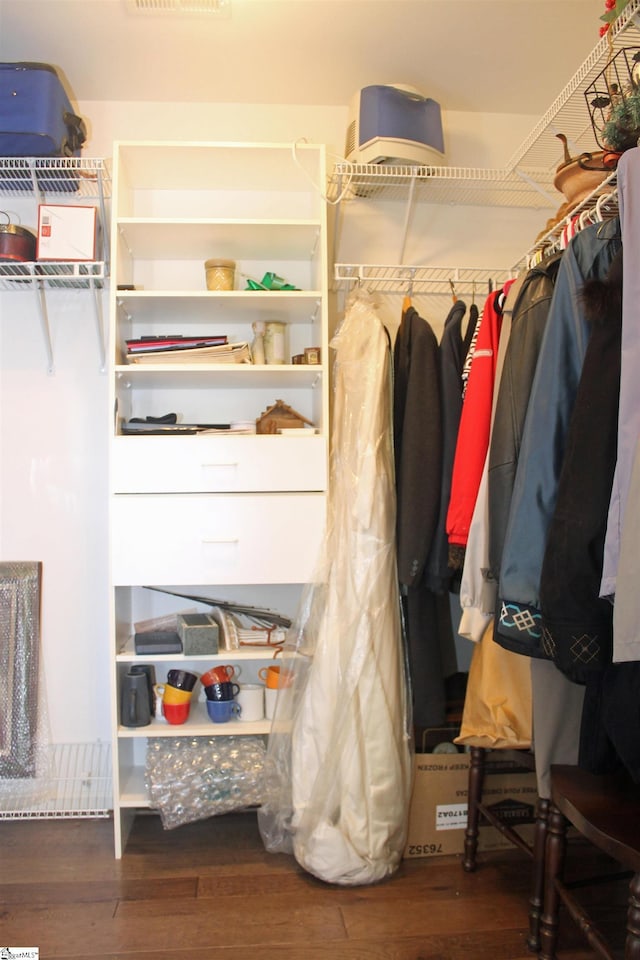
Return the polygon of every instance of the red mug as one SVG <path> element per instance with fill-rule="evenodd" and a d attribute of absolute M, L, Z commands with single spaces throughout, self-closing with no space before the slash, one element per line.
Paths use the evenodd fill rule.
<path fill-rule="evenodd" d="M 163 701 L 162 706 L 162 711 L 168 723 L 175 725 L 184 724 L 187 720 L 189 716 L 191 703 L 189 702 L 177 704 L 170 704 Z"/>
<path fill-rule="evenodd" d="M 232 680 L 236 673 L 236 669 L 231 665 L 215 665 L 201 675 L 200 679 L 204 688 L 213 684 L 228 682 Z"/>

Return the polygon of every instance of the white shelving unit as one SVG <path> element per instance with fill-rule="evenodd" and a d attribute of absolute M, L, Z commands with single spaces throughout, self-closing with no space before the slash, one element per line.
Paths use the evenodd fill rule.
<path fill-rule="evenodd" d="M 111 196 L 111 174 L 108 161 L 97 158 L 32 158 L 10 157 L 0 159 L 0 210 L 17 208 L 24 211 L 21 224 L 35 230 L 38 218 L 38 203 L 49 203 L 76 205 L 95 204 L 98 212 L 101 259 L 87 262 L 0 262 L 0 291 L 35 293 L 39 309 L 49 372 L 53 372 L 54 360 L 47 305 L 47 291 L 64 288 L 91 291 L 98 341 L 100 368 L 105 368 L 106 348 L 101 293 L 109 272 L 108 202 Z"/>
<path fill-rule="evenodd" d="M 341 197 L 335 226 L 338 233 L 341 210 L 352 201 L 400 201 L 406 205 L 404 232 L 398 265 L 334 263 L 333 279 L 337 288 L 349 288 L 354 282 L 366 280 L 368 289 L 386 292 L 407 290 L 412 281 L 416 292 L 435 291 L 454 278 L 456 268 L 426 265 L 407 266 L 402 263 L 413 203 L 517 207 L 555 211 L 562 201 L 562 195 L 552 186 L 556 169 L 563 159 L 563 148 L 556 135 L 561 132 L 567 137 L 570 153 L 574 156 L 598 150 L 591 124 L 585 93 L 613 56 L 625 47 L 640 45 L 640 0 L 630 0 L 623 13 L 594 48 L 563 90 L 503 168 L 493 169 L 439 166 L 378 165 L 341 162 L 334 165 L 329 181 L 329 197 L 334 201 Z M 506 276 L 523 267 L 534 252 L 555 242 L 562 234 L 567 221 L 561 221 L 541 238 L 514 264 L 502 266 L 501 273 Z M 460 286 L 470 289 L 474 282 L 495 278 L 497 271 L 457 267 Z M 596 192 L 572 211 L 571 217 L 595 206 L 597 196 Z M 608 182 L 615 190 L 616 178 L 614 172 Z M 611 203 L 606 214 L 612 214 Z"/>
<path fill-rule="evenodd" d="M 215 661 L 240 667 L 240 681 L 252 681 L 273 650 L 258 647 L 222 652 L 215 656 L 136 656 L 132 640 L 136 622 L 193 607 L 188 601 L 146 589 L 145 585 L 221 598 L 242 594 L 243 601 L 294 615 L 301 586 L 311 579 L 324 532 L 328 462 L 328 287 L 326 205 L 312 184 L 326 182 L 324 147 L 292 144 L 123 142 L 114 144 L 112 246 L 113 282 L 110 295 L 111 481 L 112 704 L 115 853 L 121 857 L 134 811 L 149 806 L 144 776 L 148 737 L 267 735 L 270 722 L 212 724 L 206 713 L 201 687 L 186 725 L 172 726 L 159 719 L 140 729 L 120 725 L 119 691 L 122 675 L 133 662 L 153 663 L 160 682 L 172 666 L 191 668 L 200 675 Z M 284 322 L 289 356 L 302 353 L 305 347 L 321 347 L 321 364 L 127 363 L 125 339 L 170 333 L 227 335 L 229 340 L 250 341 L 254 320 Z M 279 398 L 313 423 L 316 433 L 306 436 L 246 435 L 221 432 L 190 435 L 129 435 L 127 421 L 174 412 L 183 424 L 219 424 L 256 419 Z M 207 291 L 204 260 L 217 256 L 237 261 L 234 290 Z M 247 290 L 247 278 L 259 279 L 273 271 L 299 290 Z M 278 607 L 283 596 L 290 609 Z"/>

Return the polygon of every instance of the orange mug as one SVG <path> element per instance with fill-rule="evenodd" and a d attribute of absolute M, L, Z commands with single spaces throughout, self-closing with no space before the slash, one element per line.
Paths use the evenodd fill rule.
<path fill-rule="evenodd" d="M 236 668 L 231 665 L 215 665 L 201 675 L 200 679 L 204 688 L 216 683 L 221 683 L 231 681 L 236 674 Z"/>
<path fill-rule="evenodd" d="M 262 667 L 258 672 L 260 679 L 262 679 L 268 689 L 275 689 L 288 686 L 292 683 L 292 673 L 287 670 L 282 671 L 280 665 L 273 664 L 268 667 Z"/>
<path fill-rule="evenodd" d="M 280 665 L 272 665 L 268 667 L 263 667 L 258 671 L 258 675 L 265 684 L 267 688 L 273 689 L 279 687 L 280 673 Z"/>

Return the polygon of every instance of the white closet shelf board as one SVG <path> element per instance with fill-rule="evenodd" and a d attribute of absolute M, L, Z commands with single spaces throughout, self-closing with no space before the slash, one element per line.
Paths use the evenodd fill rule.
<path fill-rule="evenodd" d="M 210 322 L 210 317 L 202 311 L 203 302 L 210 306 L 225 311 L 225 322 L 233 322 L 234 316 L 228 309 L 231 304 L 242 311 L 239 321 L 246 322 L 246 311 L 251 310 L 251 320 L 271 320 L 276 315 L 289 320 L 301 316 L 311 323 L 321 306 L 321 292 L 317 290 L 283 291 L 185 291 L 178 294 L 174 291 L 153 290 L 149 291 L 118 291 L 117 301 L 128 314 L 134 314 L 137 321 L 156 320 L 160 311 L 179 313 L 182 322 Z"/>
<path fill-rule="evenodd" d="M 179 219 L 164 221 L 149 219 L 142 220 L 121 218 L 118 222 L 118 227 L 131 252 L 139 259 L 161 259 L 206 260 L 211 256 L 212 250 L 223 249 L 227 258 L 250 260 L 270 258 L 287 260 L 300 259 L 302 255 L 301 251 L 310 252 L 315 249 L 320 228 L 319 221 L 283 221 L 239 220 L 235 222 L 224 220 L 183 221 Z"/>
<path fill-rule="evenodd" d="M 189 142 L 163 142 L 129 143 L 125 141 L 118 144 L 120 175 L 125 175 L 129 186 L 135 189 L 137 183 L 146 190 L 165 189 L 168 183 L 175 190 L 237 190 L 239 184 L 252 191 L 282 190 L 288 192 L 308 192 L 310 185 L 309 177 L 318 177 L 318 146 L 300 143 L 290 145 L 261 143 Z M 295 156 L 296 163 L 283 163 L 283 158 L 289 162 Z"/>

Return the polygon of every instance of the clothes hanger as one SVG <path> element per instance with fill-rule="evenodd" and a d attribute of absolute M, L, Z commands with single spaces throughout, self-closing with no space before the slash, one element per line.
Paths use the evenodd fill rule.
<path fill-rule="evenodd" d="M 452 297 L 452 301 L 455 305 L 458 299 L 456 292 L 454 283 L 452 279 L 449 279 L 449 283 L 451 290 Z"/>
<path fill-rule="evenodd" d="M 409 287 L 407 293 L 403 299 L 402 306 L 402 314 L 404 314 L 408 309 L 412 307 L 413 285 L 414 274 L 412 272 L 409 282 Z"/>
<path fill-rule="evenodd" d="M 587 208 L 581 212 L 579 216 L 579 229 L 582 230 L 593 222 L 591 215 L 592 212 L 590 208 Z"/>

